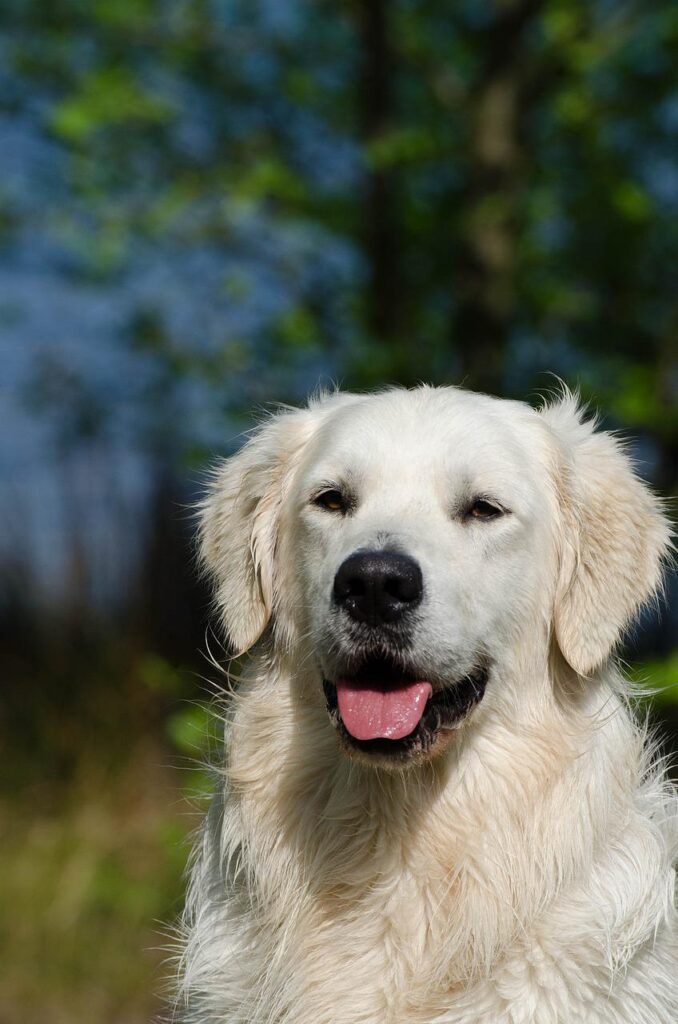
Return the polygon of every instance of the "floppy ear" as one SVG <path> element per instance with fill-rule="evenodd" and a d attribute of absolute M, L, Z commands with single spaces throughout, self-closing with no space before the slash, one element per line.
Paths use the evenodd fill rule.
<path fill-rule="evenodd" d="M 217 466 L 207 496 L 200 506 L 200 558 L 215 582 L 216 600 L 228 640 L 237 653 L 244 653 L 259 639 L 271 617 L 274 596 L 275 554 L 278 518 L 290 473 L 311 432 L 312 412 L 305 410 L 278 413 L 260 427 L 238 453 Z"/>
<path fill-rule="evenodd" d="M 561 401 L 542 410 L 542 415 L 560 441 L 565 457 L 560 483 L 564 533 L 561 555 L 561 571 L 554 615 L 555 636 L 565 659 L 580 675 L 590 674 L 605 660 L 641 605 L 654 594 L 661 582 L 662 559 L 669 551 L 671 531 L 658 499 L 638 477 L 622 443 L 608 433 L 595 431 L 595 422 L 586 421 L 575 397 L 567 393 Z"/>

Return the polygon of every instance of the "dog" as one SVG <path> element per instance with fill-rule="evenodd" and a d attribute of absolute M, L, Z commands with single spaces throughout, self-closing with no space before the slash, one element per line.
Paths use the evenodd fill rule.
<path fill-rule="evenodd" d="M 182 1020 L 196 1024 L 674 1024 L 678 1017 L 678 925 L 674 906 L 677 800 L 643 726 L 633 716 L 613 651 L 639 608 L 656 594 L 671 535 L 661 504 L 635 473 L 622 442 L 595 425 L 566 391 L 540 409 L 451 387 L 424 386 L 365 395 L 324 393 L 299 410 L 284 409 L 259 426 L 241 450 L 217 468 L 201 510 L 200 556 L 213 581 L 221 623 L 235 656 L 250 652 L 248 666 L 225 704 L 225 763 L 191 868 L 181 972 Z"/>

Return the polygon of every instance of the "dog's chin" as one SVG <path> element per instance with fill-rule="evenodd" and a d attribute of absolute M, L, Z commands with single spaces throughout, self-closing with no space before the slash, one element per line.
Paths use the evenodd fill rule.
<path fill-rule="evenodd" d="M 441 755 L 484 696 L 489 674 L 486 664 L 480 664 L 467 674 L 450 682 L 433 686 L 415 682 L 423 677 L 414 667 L 388 657 L 364 657 L 357 669 L 353 666 L 351 675 L 337 673 L 335 680 L 322 678 L 328 716 L 338 734 L 343 751 L 351 758 L 376 767 L 399 769 L 428 761 Z M 387 696 L 409 689 L 420 690 L 425 687 L 430 692 L 423 705 L 423 694 L 417 695 L 423 706 L 420 716 L 411 721 L 412 728 L 402 736 L 376 735 L 365 738 L 355 735 L 354 723 L 345 724 L 338 696 L 338 685 L 359 694 L 361 688 L 376 689 Z"/>

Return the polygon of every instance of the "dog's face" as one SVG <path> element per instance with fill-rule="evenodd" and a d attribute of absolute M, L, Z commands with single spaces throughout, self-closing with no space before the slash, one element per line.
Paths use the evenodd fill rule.
<path fill-rule="evenodd" d="M 481 699 L 494 667 L 515 647 L 515 636 L 535 616 L 533 601 L 542 567 L 533 552 L 548 551 L 553 499 L 535 444 L 530 445 L 520 408 L 461 393 L 420 393 L 418 401 L 402 402 L 402 393 L 392 392 L 336 410 L 310 444 L 291 488 L 286 521 L 288 559 L 295 567 L 295 608 L 303 610 L 300 631 L 307 627 L 333 721 L 348 751 L 402 760 L 439 753 L 453 730 Z"/>
<path fill-rule="evenodd" d="M 411 392 L 396 390 L 373 396 L 334 396 L 303 412 L 285 414 L 270 422 L 221 473 L 205 507 L 203 553 L 216 576 L 227 629 L 236 647 L 249 647 L 272 617 L 275 641 L 315 673 L 317 689 L 323 689 L 329 717 L 347 753 L 370 763 L 403 765 L 439 755 L 489 691 L 495 701 L 502 701 L 501 679 L 516 671 L 516 653 L 531 645 L 546 659 L 553 627 L 565 658 L 580 672 L 589 672 L 604 658 L 636 606 L 654 586 L 666 530 L 656 506 L 612 440 L 582 423 L 571 401 L 539 414 L 524 405 L 450 389 L 421 388 Z M 610 574 L 619 575 L 616 594 L 609 594 Z"/>

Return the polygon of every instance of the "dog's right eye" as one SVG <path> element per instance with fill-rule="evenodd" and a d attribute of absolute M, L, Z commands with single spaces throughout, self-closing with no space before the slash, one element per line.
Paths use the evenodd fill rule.
<path fill-rule="evenodd" d="M 348 509 L 348 501 L 339 489 L 327 489 L 314 497 L 313 504 L 328 511 L 337 512 L 344 514 Z"/>
<path fill-rule="evenodd" d="M 489 520 L 498 518 L 504 515 L 505 510 L 497 504 L 489 500 L 482 498 L 477 498 L 469 507 L 467 511 L 467 517 L 482 520 Z"/>

